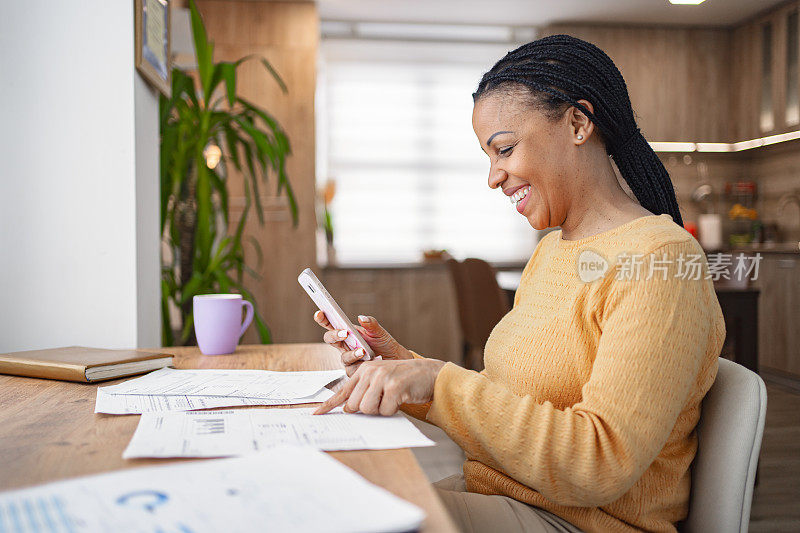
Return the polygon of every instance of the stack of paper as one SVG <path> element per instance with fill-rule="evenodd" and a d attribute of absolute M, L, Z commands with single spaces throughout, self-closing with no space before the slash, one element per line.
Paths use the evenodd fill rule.
<path fill-rule="evenodd" d="M 159 457 L 218 457 L 250 454 L 278 446 L 310 446 L 325 451 L 345 450 L 383 449 L 431 446 L 436 444 L 426 437 L 406 418 L 400 414 L 390 417 L 343 413 L 340 409 L 325 415 L 312 415 L 314 409 L 301 408 L 297 409 L 263 409 L 224 411 L 146 413 L 142 417 L 134 435 L 123 455 L 124 458 Z"/>
<path fill-rule="evenodd" d="M 98 388 L 95 412 L 113 414 L 135 414 L 158 411 L 185 411 L 197 409 L 250 405 L 279 405 L 323 402 L 334 394 L 324 386 L 346 375 L 343 370 L 284 372 L 277 372 L 261 370 L 229 370 L 207 369 L 180 370 L 165 368 L 140 377 L 112 386 Z"/>
<path fill-rule="evenodd" d="M 45 531 L 93 532 L 110 531 L 126 533 L 136 531 L 247 532 L 255 530 L 297 532 L 404 532 L 418 529 L 425 517 L 422 510 L 369 483 L 356 473 L 325 454 L 306 448 L 286 448 L 244 458 L 218 460 L 125 470 L 107 474 L 81 478 L 0 494 L 0 531 L 32 532 Z"/>

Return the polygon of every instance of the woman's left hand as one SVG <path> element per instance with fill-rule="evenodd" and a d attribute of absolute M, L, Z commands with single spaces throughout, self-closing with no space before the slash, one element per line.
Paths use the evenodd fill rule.
<path fill-rule="evenodd" d="M 344 404 L 343 410 L 347 412 L 358 412 L 388 416 L 395 414 L 403 403 L 421 404 L 432 400 L 435 380 L 445 362 L 428 358 L 408 360 L 377 360 L 364 362 L 336 394 L 321 405 L 313 414 L 324 414 L 338 406 Z"/>

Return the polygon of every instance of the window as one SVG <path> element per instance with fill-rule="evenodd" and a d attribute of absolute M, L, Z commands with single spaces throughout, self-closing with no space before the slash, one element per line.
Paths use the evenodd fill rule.
<path fill-rule="evenodd" d="M 323 41 L 318 96 L 318 184 L 334 178 L 337 190 L 331 208 L 338 263 L 419 262 L 424 249 L 446 249 L 456 257 L 476 256 L 490 261 L 527 261 L 536 244 L 536 233 L 499 190 L 490 190 L 487 184 L 489 160 L 480 147 L 471 127 L 472 95 L 483 72 L 512 47 L 503 45 L 371 41 L 330 39 Z"/>

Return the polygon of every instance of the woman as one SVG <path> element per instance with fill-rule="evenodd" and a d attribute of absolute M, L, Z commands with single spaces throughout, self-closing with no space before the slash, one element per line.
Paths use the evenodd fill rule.
<path fill-rule="evenodd" d="M 484 75 L 474 96 L 473 128 L 490 161 L 489 187 L 501 190 L 536 230 L 561 226 L 542 239 L 525 267 L 513 309 L 496 325 L 484 349 L 485 369 L 479 373 L 417 355 L 396 342 L 372 317 L 359 317 L 361 331 L 382 361 L 361 362 L 362 353 L 349 351 L 321 312 L 314 317 L 327 330 L 323 340 L 339 348 L 351 380 L 317 411 L 323 413 L 342 403 L 346 411 L 390 415 L 401 409 L 442 429 L 467 452 L 462 476 L 437 482 L 438 492 L 456 522 L 466 531 L 672 531 L 687 514 L 691 463 L 696 451 L 695 429 L 702 399 L 716 377 L 718 357 L 726 330 L 700 246 L 684 229 L 669 175 L 637 128 L 623 77 L 608 56 L 595 46 L 563 34 L 538 40 L 510 52 Z M 627 195 L 615 176 L 612 160 L 637 200 Z"/>

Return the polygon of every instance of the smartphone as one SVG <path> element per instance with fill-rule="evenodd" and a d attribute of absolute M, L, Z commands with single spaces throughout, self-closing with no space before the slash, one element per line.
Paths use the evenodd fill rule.
<path fill-rule="evenodd" d="M 366 353 L 362 360 L 380 359 L 380 355 L 376 357 L 373 351 L 334 299 L 318 279 L 310 268 L 305 268 L 298 277 L 298 281 L 303 288 L 320 310 L 324 312 L 330 323 L 336 330 L 347 330 L 349 334 L 344 343 L 352 350 L 363 347 Z"/>

